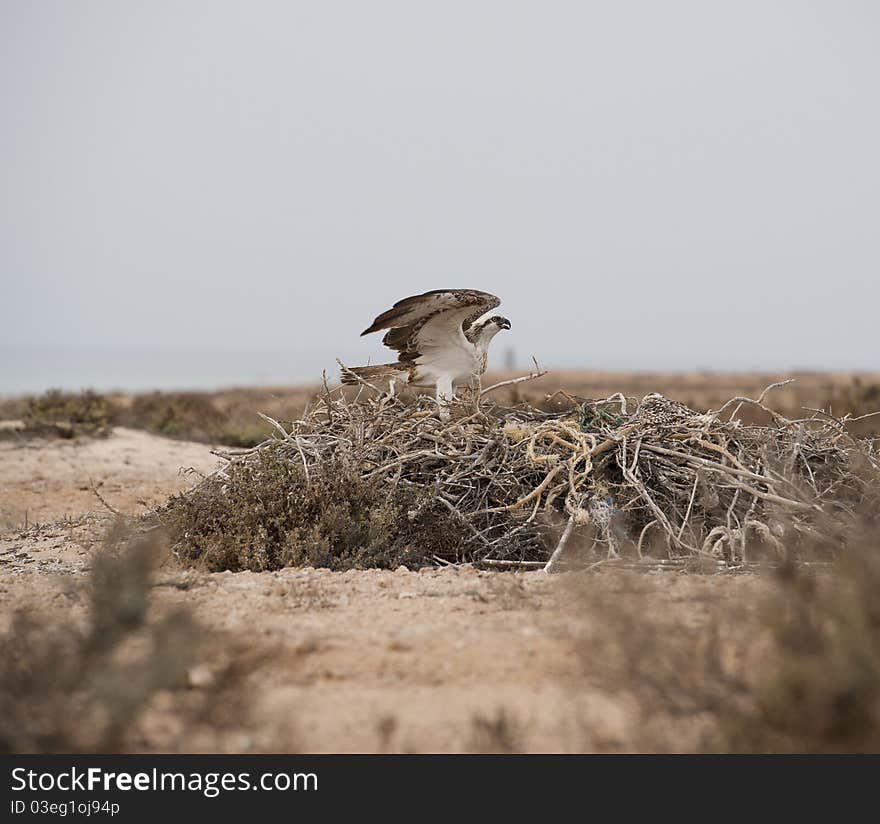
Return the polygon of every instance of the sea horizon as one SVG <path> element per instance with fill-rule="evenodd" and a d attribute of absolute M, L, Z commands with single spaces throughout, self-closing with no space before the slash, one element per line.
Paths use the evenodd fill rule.
<path fill-rule="evenodd" d="M 288 385 L 321 382 L 321 370 L 313 371 L 294 354 L 283 350 L 233 351 L 190 348 L 122 347 L 93 346 L 67 347 L 0 346 L 0 396 L 40 393 L 52 388 L 71 391 L 90 389 L 97 391 L 214 390 L 236 386 Z M 331 357 L 327 369 L 336 367 Z M 316 359 L 314 354 L 307 359 L 313 364 Z"/>
<path fill-rule="evenodd" d="M 318 385 L 325 369 L 332 384 L 338 380 L 338 367 L 334 353 L 315 349 L 299 351 L 276 349 L 244 350 L 143 346 L 29 346 L 0 344 L 0 397 L 41 393 L 51 389 L 74 391 L 90 389 L 100 392 L 212 391 L 235 387 Z M 668 365 L 656 363 L 637 365 L 612 363 L 574 363 L 539 364 L 552 372 L 581 371 L 734 374 L 799 374 L 819 372 L 876 375 L 880 370 L 856 366 L 832 365 L 782 367 L 769 365 L 759 367 L 734 364 L 713 368 L 695 364 Z M 515 368 L 526 374 L 534 365 L 520 363 L 518 359 L 497 365 L 506 371 Z M 377 362 L 377 358 L 349 353 L 352 363 Z"/>

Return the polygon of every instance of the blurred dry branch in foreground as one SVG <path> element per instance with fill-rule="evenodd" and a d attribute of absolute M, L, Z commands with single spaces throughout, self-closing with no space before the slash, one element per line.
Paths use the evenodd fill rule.
<path fill-rule="evenodd" d="M 153 599 L 154 571 L 166 550 L 155 533 L 142 534 L 120 518 L 108 530 L 83 587 L 70 580 L 64 592 L 65 610 L 39 613 L 27 608 L 16 611 L 0 636 L 0 752 L 117 752 L 138 750 L 141 720 L 157 702 L 164 704 L 163 722 L 178 731 L 170 746 L 189 752 L 195 731 L 210 730 L 215 735 L 247 720 L 240 702 L 240 682 L 252 669 L 256 658 L 239 643 L 210 644 L 215 634 L 199 627 L 186 607 L 170 607 L 157 611 Z M 73 617 L 70 608 L 82 599 L 87 603 L 86 615 Z"/>
<path fill-rule="evenodd" d="M 693 742 L 685 748 L 725 752 L 877 752 L 880 748 L 880 610 L 876 596 L 880 582 L 877 511 L 866 513 L 862 528 L 845 547 L 834 546 L 841 560 L 819 571 L 808 565 L 786 562 L 770 575 L 771 586 L 755 603 L 720 599 L 689 603 L 690 618 L 676 612 L 645 612 L 646 577 L 628 573 L 612 578 L 579 574 L 567 581 L 566 613 L 580 618 L 571 636 L 587 682 L 631 697 L 639 715 L 639 739 L 631 745 L 639 751 L 664 751 L 682 747 L 682 739 Z"/>

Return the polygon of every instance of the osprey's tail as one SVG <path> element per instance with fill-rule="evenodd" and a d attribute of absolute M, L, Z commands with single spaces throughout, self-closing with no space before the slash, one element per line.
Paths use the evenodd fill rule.
<path fill-rule="evenodd" d="M 389 379 L 403 376 L 408 374 L 410 366 L 399 362 L 372 366 L 354 367 L 347 367 L 342 370 L 341 377 L 342 384 L 357 384 L 359 378 L 365 381 L 370 381 L 378 379 Z"/>

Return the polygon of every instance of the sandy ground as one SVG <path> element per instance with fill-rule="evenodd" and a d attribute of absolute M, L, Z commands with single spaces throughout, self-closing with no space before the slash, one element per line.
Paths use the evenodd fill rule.
<path fill-rule="evenodd" d="M 184 471 L 190 467 L 198 472 L 208 472 L 218 462 L 208 446 L 154 437 L 140 430 L 115 428 L 112 437 L 102 438 L 11 440 L 0 441 L 0 526 L 7 528 L 29 524 L 50 523 L 78 517 L 93 510 L 106 511 L 93 491 L 94 486 L 110 505 L 130 513 L 143 511 L 162 502 L 168 495 L 192 485 L 192 474 L 188 478 Z"/>
<path fill-rule="evenodd" d="M 470 567 L 422 570 L 332 572 L 313 569 L 288 569 L 273 573 L 210 574 L 182 569 L 167 561 L 159 571 L 154 591 L 158 608 L 183 603 L 229 648 L 246 648 L 251 656 L 246 714 L 233 728 L 186 730 L 174 721 L 171 696 L 158 695 L 141 725 L 135 748 L 150 751 L 482 751 L 495 748 L 534 751 L 628 751 L 636 748 L 643 722 L 625 691 L 599 688 L 589 669 L 602 667 L 575 653 L 571 628 L 584 619 L 563 596 L 567 575 L 485 572 Z M 83 616 L 85 599 L 77 593 L 109 514 L 92 489 L 96 487 L 109 505 L 127 513 L 140 513 L 197 480 L 197 474 L 180 474 L 182 466 L 208 472 L 217 461 L 207 446 L 164 439 L 141 432 L 119 429 L 105 439 L 0 441 L 0 615 L 5 626 L 14 610 Z M 703 576 L 668 573 L 638 576 L 645 610 L 680 611 L 691 621 L 704 621 L 711 603 L 749 598 L 764 584 L 753 576 Z M 218 647 L 193 674 L 193 688 L 210 681 Z M 690 731 L 672 729 L 667 745 L 674 750 L 695 746 Z M 609 587 L 625 585 L 627 573 L 603 573 Z"/>

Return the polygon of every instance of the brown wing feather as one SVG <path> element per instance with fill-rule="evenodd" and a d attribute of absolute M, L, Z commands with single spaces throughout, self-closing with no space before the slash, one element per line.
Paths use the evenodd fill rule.
<path fill-rule="evenodd" d="M 470 303 L 480 308 L 480 315 L 500 304 L 500 299 L 493 295 L 478 290 L 462 289 L 439 289 L 408 297 L 399 301 L 390 309 L 379 315 L 369 327 L 361 333 L 362 336 L 379 330 L 403 326 L 417 320 L 424 314 L 433 314 L 437 311 L 450 308 L 459 308 Z"/>
<path fill-rule="evenodd" d="M 416 324 L 412 324 L 405 326 L 392 328 L 384 336 L 382 341 L 384 345 L 399 352 L 399 359 L 402 361 L 411 361 L 418 357 L 419 353 L 410 347 L 415 344 L 415 336 L 418 330 L 430 316 L 426 316 L 426 318 Z"/>
<path fill-rule="evenodd" d="M 463 320 L 462 328 L 466 329 L 479 317 L 500 304 L 500 299 L 493 295 L 478 290 L 460 289 L 441 289 L 406 298 L 394 304 L 392 308 L 378 316 L 373 323 L 362 335 L 385 329 L 389 330 L 383 338 L 383 344 L 399 352 L 401 362 L 413 362 L 419 355 L 417 344 L 419 330 L 429 321 L 444 311 L 461 309 L 470 305 L 474 306 L 474 312 Z"/>
<path fill-rule="evenodd" d="M 430 320 L 438 315 L 439 311 L 426 315 L 415 322 L 406 326 L 391 328 L 383 338 L 383 344 L 399 352 L 399 360 L 403 362 L 412 362 L 422 354 L 418 350 L 418 333 Z"/>

